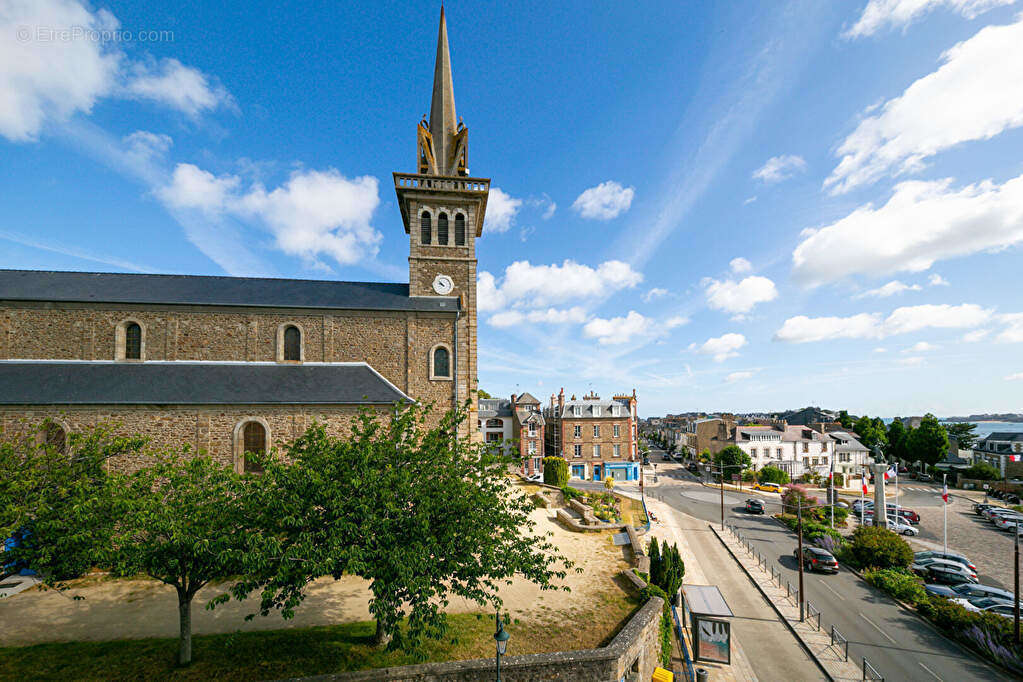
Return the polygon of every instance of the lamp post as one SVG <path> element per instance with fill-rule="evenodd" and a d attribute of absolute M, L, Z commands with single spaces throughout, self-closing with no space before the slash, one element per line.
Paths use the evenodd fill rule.
<path fill-rule="evenodd" d="M 510 639 L 510 635 L 503 627 L 503 623 L 498 609 L 496 616 L 496 630 L 494 636 L 496 644 L 496 678 L 497 682 L 501 681 L 500 668 L 500 664 L 501 658 L 506 652 L 508 640 Z"/>
<path fill-rule="evenodd" d="M 717 470 L 720 475 L 720 502 L 721 524 L 722 531 L 724 528 L 724 499 L 723 494 L 724 490 L 723 486 L 724 480 L 724 472 L 726 468 L 741 468 L 742 465 L 720 465 L 708 464 L 708 471 L 712 471 Z"/>

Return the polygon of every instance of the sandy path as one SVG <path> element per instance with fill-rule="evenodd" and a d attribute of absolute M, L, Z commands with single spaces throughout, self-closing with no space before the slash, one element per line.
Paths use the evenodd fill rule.
<path fill-rule="evenodd" d="M 0 620 L 2 624 L 0 646 L 14 646 L 51 641 L 88 640 L 178 636 L 176 594 L 173 588 L 151 580 L 103 580 L 61 593 L 32 589 L 0 600 Z M 554 522 L 553 510 L 538 509 L 532 513 L 540 531 L 551 531 L 561 553 L 583 569 L 579 574 L 573 569 L 561 584 L 569 586 L 572 592 L 544 591 L 520 578 L 500 590 L 506 606 L 515 617 L 550 620 L 577 609 L 590 608 L 596 593 L 617 588 L 611 578 L 627 566 L 624 548 L 612 546 L 609 533 L 572 533 Z M 311 585 L 305 602 L 296 611 L 295 618 L 285 622 L 278 614 L 246 622 L 243 617 L 256 607 L 255 601 L 231 602 L 210 611 L 204 608 L 205 602 L 221 591 L 209 588 L 200 591 L 193 605 L 193 634 L 305 627 L 369 620 L 368 601 L 370 594 L 367 581 L 347 576 L 341 580 L 322 579 Z M 454 598 L 448 610 L 453 613 L 479 611 L 477 604 Z M 81 602 L 70 599 L 75 594 L 85 597 Z"/>

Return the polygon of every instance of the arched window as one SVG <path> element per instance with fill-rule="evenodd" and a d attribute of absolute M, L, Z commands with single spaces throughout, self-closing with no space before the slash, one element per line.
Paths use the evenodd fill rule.
<path fill-rule="evenodd" d="M 442 378 L 447 379 L 451 378 L 450 363 L 450 352 L 446 347 L 440 346 L 434 349 L 432 357 L 432 378 Z"/>
<path fill-rule="evenodd" d="M 137 360 L 141 359 L 142 331 L 140 325 L 134 322 L 130 322 L 125 327 L 125 359 L 132 359 Z"/>
<path fill-rule="evenodd" d="M 492 418 L 487 420 L 486 425 L 487 428 L 503 428 L 504 424 L 502 419 L 496 418 Z"/>
<path fill-rule="evenodd" d="M 58 424 L 48 420 L 43 427 L 43 435 L 45 446 L 53 449 L 59 452 L 64 452 L 67 444 L 67 435 L 65 430 Z"/>
<path fill-rule="evenodd" d="M 455 242 L 457 246 L 464 246 L 466 237 L 465 230 L 465 218 L 463 214 L 460 213 L 455 216 Z"/>
<path fill-rule="evenodd" d="M 244 471 L 258 473 L 263 471 L 262 467 L 254 462 L 250 461 L 249 454 L 262 453 L 266 451 L 266 431 L 262 424 L 254 421 L 250 421 L 245 424 L 243 431 L 243 449 Z"/>
<path fill-rule="evenodd" d="M 448 219 L 446 213 L 440 213 L 438 219 L 438 244 L 447 246 L 449 239 L 448 228 Z"/>
<path fill-rule="evenodd" d="M 283 359 L 286 361 L 301 361 L 301 334 L 299 329 L 294 326 L 288 326 L 284 332 L 284 346 Z"/>
<path fill-rule="evenodd" d="M 421 243 L 427 245 L 431 244 L 432 238 L 432 233 L 431 216 L 427 211 L 423 211 L 421 215 Z"/>

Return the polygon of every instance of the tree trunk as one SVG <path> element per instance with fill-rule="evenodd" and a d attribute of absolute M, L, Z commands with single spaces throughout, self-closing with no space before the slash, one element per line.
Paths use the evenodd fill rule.
<path fill-rule="evenodd" d="M 190 665 L 192 657 L 191 624 L 190 611 L 192 596 L 187 594 L 184 590 L 178 589 L 179 611 L 179 624 L 180 628 L 179 635 L 178 665 L 185 666 Z"/>
<path fill-rule="evenodd" d="M 391 638 L 389 634 L 387 634 L 382 625 L 381 621 L 377 619 L 373 642 L 375 646 L 383 647 L 390 643 Z"/>

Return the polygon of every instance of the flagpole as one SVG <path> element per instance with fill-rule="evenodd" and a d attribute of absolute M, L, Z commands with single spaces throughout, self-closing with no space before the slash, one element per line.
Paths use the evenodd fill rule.
<path fill-rule="evenodd" d="M 834 460 L 832 456 L 829 478 L 829 501 L 831 513 L 830 516 L 830 525 L 831 529 L 834 529 L 834 507 L 836 502 L 836 498 L 834 490 Z"/>

